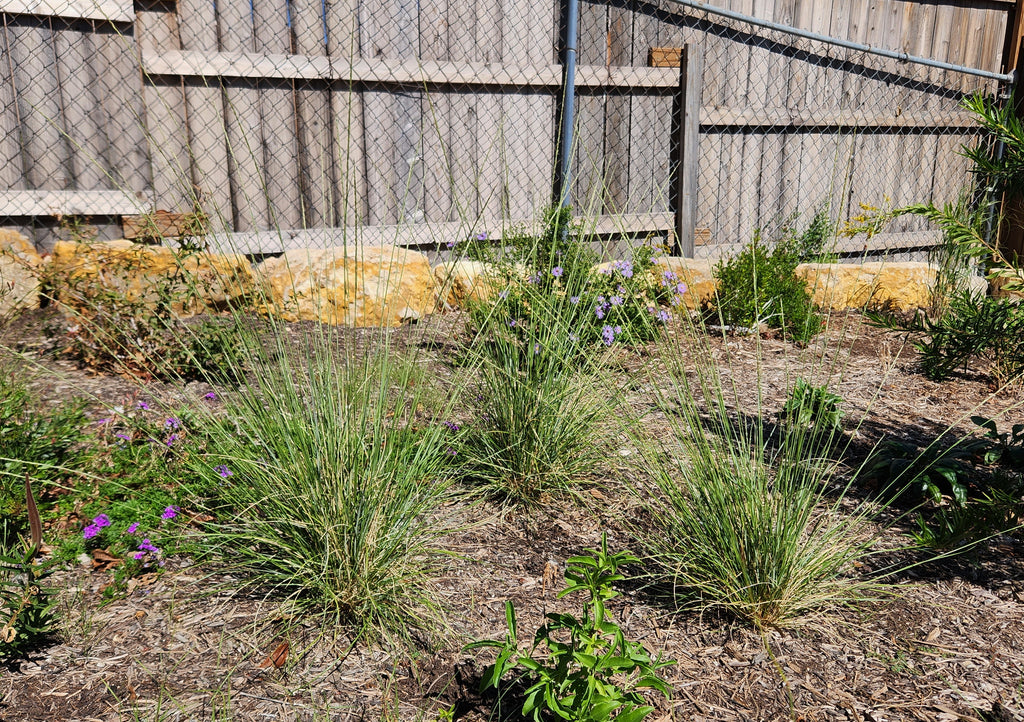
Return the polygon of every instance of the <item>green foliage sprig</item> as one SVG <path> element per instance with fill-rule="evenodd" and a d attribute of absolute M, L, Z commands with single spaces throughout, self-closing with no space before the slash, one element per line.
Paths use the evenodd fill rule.
<path fill-rule="evenodd" d="M 498 648 L 497 660 L 485 670 L 481 688 L 501 690 L 505 676 L 516 671 L 515 679 L 527 684 L 523 695 L 522 714 L 535 722 L 555 718 L 576 722 L 601 722 L 613 718 L 619 722 L 640 722 L 654 710 L 637 690 L 649 687 L 669 698 L 670 688 L 657 671 L 676 662 L 652 657 L 639 643 L 627 640 L 607 609 L 606 602 L 619 595 L 611 586 L 625 577 L 618 571 L 620 566 L 639 561 L 630 552 L 608 553 L 607 536 L 603 535 L 600 549 L 591 549 L 589 556 L 570 557 L 567 561 L 566 579 L 570 582 L 559 598 L 580 591 L 588 596 L 581 615 L 550 613 L 546 615 L 547 622 L 538 629 L 531 650 L 520 653 L 515 609 L 510 601 L 506 603 L 507 637 L 503 640 L 484 640 L 467 645 L 467 649 Z"/>
<path fill-rule="evenodd" d="M 764 323 L 773 328 L 782 330 L 786 337 L 799 341 L 807 341 L 820 331 L 821 321 L 811 302 L 811 296 L 804 283 L 794 272 L 801 259 L 790 243 L 779 243 L 770 249 L 756 237 L 737 256 L 719 262 L 714 269 L 714 275 L 718 283 L 718 291 L 713 303 L 713 312 L 724 325 L 751 327 Z"/>
<path fill-rule="evenodd" d="M 782 410 L 782 418 L 787 425 L 792 426 L 811 427 L 825 431 L 839 428 L 844 414 L 839 405 L 843 400 L 841 396 L 831 393 L 826 386 L 815 386 L 803 379 L 798 378 Z"/>

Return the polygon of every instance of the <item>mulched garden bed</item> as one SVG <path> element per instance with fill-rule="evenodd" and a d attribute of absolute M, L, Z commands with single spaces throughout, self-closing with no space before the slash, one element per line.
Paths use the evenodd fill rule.
<path fill-rule="evenodd" d="M 557 498 L 528 513 L 479 504 L 458 509 L 466 526 L 445 544 L 454 553 L 438 585 L 448 613 L 442 630 L 407 647 L 350 639 L 342 629 L 322 629 L 314 620 L 287 616 L 276 601 L 225 592 L 207 570 L 172 558 L 162 574 L 139 577 L 125 595 L 103 603 L 101 594 L 111 575 L 81 566 L 57 572 L 62 630 L 51 643 L 5 669 L 0 677 L 0 719 L 15 722 L 42 720 L 355 720 L 484 719 L 493 716 L 493 699 L 478 694 L 478 681 L 486 660 L 462 649 L 471 640 L 504 637 L 506 599 L 515 602 L 522 638 L 531 638 L 546 612 L 577 609 L 573 596 L 557 599 L 567 558 L 597 545 L 606 530 L 612 549 L 633 548 L 621 522 L 633 513 L 622 487 L 630 476 L 628 443 L 611 455 L 598 483 L 584 488 L 581 503 Z M 671 702 L 660 701 L 651 722 L 667 720 L 1024 720 L 1024 544 L 1020 535 L 1001 535 L 958 557 L 914 566 L 891 580 L 891 596 L 815 618 L 793 628 L 756 630 L 714 613 L 676 612 L 641 588 L 631 588 L 611 605 L 627 636 L 678 662 L 664 671 L 674 690 Z M 896 335 L 865 325 L 859 315 L 833 317 L 828 331 L 804 349 L 766 336 L 713 338 L 709 347 L 743 407 L 762 393 L 767 414 L 777 413 L 794 378 L 821 368 L 825 341 L 838 382 L 831 389 L 842 396 L 854 462 L 884 436 L 925 444 L 952 426 L 949 438 L 974 431 L 970 415 L 996 416 L 1009 409 L 1000 426 L 1024 420 L 1018 388 L 994 394 L 981 375 L 934 384 L 916 373 L 914 351 Z M 184 391 L 165 384 L 138 385 L 121 377 L 91 374 L 45 354 L 43 311 L 10 326 L 1 343 L 34 355 L 43 373 L 32 383 L 42 396 L 56 403 L 77 392 L 109 406 L 142 397 L 171 406 L 203 392 L 202 384 Z M 652 404 L 652 384 L 657 384 L 656 356 L 642 351 L 616 351 L 610 363 L 629 404 L 656 435 L 659 421 Z M 452 313 L 431 319 L 426 328 L 391 331 L 395 343 L 422 344 L 441 361 L 451 352 L 464 320 Z M 882 543 L 892 549 L 908 544 L 896 525 Z M 289 652 L 279 668 L 269 656 L 285 641 Z M 897 551 L 909 562 L 920 557 Z"/>

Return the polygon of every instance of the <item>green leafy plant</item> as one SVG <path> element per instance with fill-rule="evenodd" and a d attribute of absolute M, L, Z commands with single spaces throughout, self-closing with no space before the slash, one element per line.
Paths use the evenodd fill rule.
<path fill-rule="evenodd" d="M 782 331 L 786 337 L 805 342 L 819 332 L 821 321 L 811 302 L 811 296 L 803 282 L 794 274 L 800 258 L 791 244 L 782 242 L 769 249 L 758 237 L 735 257 L 721 261 L 714 267 L 714 275 L 718 283 L 717 293 L 712 302 L 712 316 L 725 325 L 753 328 L 762 323 Z"/>
<path fill-rule="evenodd" d="M 0 513 L 19 516 L 24 495 L 20 493 L 20 481 L 27 472 L 39 480 L 55 480 L 66 476 L 82 465 L 87 455 L 83 430 L 85 423 L 84 402 L 75 400 L 65 402 L 45 412 L 35 408 L 35 399 L 24 380 L 16 375 L 0 376 Z"/>
<path fill-rule="evenodd" d="M 945 312 L 935 321 L 922 314 L 909 321 L 881 312 L 869 313 L 868 317 L 873 324 L 907 333 L 916 338 L 914 344 L 920 355 L 921 372 L 930 379 L 938 381 L 946 380 L 957 372 L 971 368 L 987 370 L 997 384 L 1003 386 L 1024 374 L 1024 306 L 1008 301 L 961 291 L 950 298 Z"/>
<path fill-rule="evenodd" d="M 52 630 L 54 622 L 54 606 L 47 591 L 42 585 L 45 579 L 52 571 L 49 565 L 38 565 L 35 560 L 42 542 L 42 525 L 32 492 L 30 479 L 27 473 L 24 479 L 25 503 L 30 531 L 30 540 L 19 555 L 16 543 L 0 541 L 0 659 L 6 661 L 24 652 Z M 9 540 L 8 529 L 4 528 L 0 534 L 0 540 Z M 3 515 L 2 522 L 5 528 L 10 520 L 10 515 Z"/>
<path fill-rule="evenodd" d="M 971 416 L 972 422 L 986 431 L 985 436 L 981 443 L 972 446 L 971 450 L 980 456 L 984 464 L 1004 464 L 1017 469 L 1024 469 L 1024 424 L 1014 424 L 1009 431 L 999 432 L 995 420 L 981 416 Z"/>
<path fill-rule="evenodd" d="M 781 417 L 788 426 L 812 427 L 824 431 L 829 431 L 840 428 L 843 413 L 839 405 L 843 400 L 841 396 L 831 393 L 826 386 L 814 386 L 802 378 L 797 380 L 782 410 Z"/>
<path fill-rule="evenodd" d="M 545 624 L 538 629 L 531 647 L 527 652 L 520 652 L 515 610 L 511 602 L 506 602 L 507 637 L 503 640 L 484 640 L 467 645 L 467 649 L 494 648 L 498 650 L 497 660 L 485 670 L 481 683 L 482 689 L 507 689 L 506 676 L 513 673 L 513 681 L 524 685 L 521 714 L 537 722 L 548 719 L 601 722 L 612 719 L 622 722 L 640 722 L 654 710 L 638 690 L 648 688 L 670 697 L 670 686 L 657 672 L 675 662 L 652 657 L 639 643 L 627 640 L 605 604 L 618 595 L 611 585 L 624 579 L 619 567 L 640 561 L 628 552 L 608 553 L 607 535 L 603 535 L 600 549 L 588 549 L 589 555 L 572 557 L 567 560 L 566 578 L 569 583 L 558 597 L 580 592 L 587 595 L 582 614 L 548 613 Z"/>
<path fill-rule="evenodd" d="M 883 496 L 899 496 L 909 491 L 916 491 L 922 499 L 940 503 L 944 494 L 950 495 L 956 504 L 961 505 L 967 503 L 969 479 L 972 473 L 971 452 L 965 445 L 956 445 L 941 450 L 934 443 L 922 451 L 917 445 L 889 439 L 880 443 L 865 465 L 862 477 L 877 480 L 883 490 Z"/>

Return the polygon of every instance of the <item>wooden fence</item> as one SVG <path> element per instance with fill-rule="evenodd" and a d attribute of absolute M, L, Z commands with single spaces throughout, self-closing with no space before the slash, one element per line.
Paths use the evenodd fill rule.
<path fill-rule="evenodd" d="M 551 0 L 139 0 L 133 5 L 122 0 L 8 0 L 1 13 L 0 68 L 10 79 L 0 85 L 0 223 L 30 232 L 45 247 L 57 213 L 95 216 L 104 236 L 115 236 L 117 216 L 153 209 L 186 212 L 198 201 L 237 247 L 267 253 L 300 243 L 334 243 L 353 238 L 431 243 L 486 230 L 496 234 L 508 219 L 529 219 L 550 201 L 561 85 L 561 3 Z M 704 59 L 700 124 L 697 222 L 709 242 L 719 247 L 749 239 L 753 231 L 826 206 L 836 220 L 857 214 L 857 203 L 950 198 L 966 180 L 958 145 L 974 137 L 973 122 L 956 106 L 960 93 L 995 88 L 970 76 L 835 49 L 691 10 L 666 0 L 581 3 L 574 203 L 609 228 L 640 230 L 671 227 L 674 127 L 678 113 L 678 70 L 659 61 L 651 49 L 691 45 Z M 945 0 L 716 0 L 723 7 L 826 34 L 997 72 L 1011 3 Z M 909 221 L 900 231 L 920 231 Z M 910 236 L 896 244 L 918 245 Z"/>

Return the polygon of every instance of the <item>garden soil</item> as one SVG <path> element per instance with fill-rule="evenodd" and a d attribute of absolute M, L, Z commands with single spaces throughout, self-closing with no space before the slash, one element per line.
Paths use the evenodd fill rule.
<path fill-rule="evenodd" d="M 559 598 L 567 558 L 597 546 L 604 531 L 613 550 L 635 547 L 622 521 L 636 514 L 625 488 L 631 483 L 633 448 L 613 433 L 608 437 L 609 462 L 578 499 L 551 499 L 527 512 L 477 505 L 452 508 L 466 523 L 447 543 L 451 556 L 437 587 L 448 613 L 432 634 L 414 634 L 411 645 L 352 639 L 344 629 L 324 629 L 313 619 L 294 616 L 272 599 L 234 594 L 213 571 L 172 558 L 163 573 L 132 579 L 126 594 L 103 600 L 111 573 L 93 561 L 55 574 L 62 630 L 48 644 L 0 671 L 0 721 L 126 720 L 484 720 L 496 717 L 494 699 L 477 691 L 487 654 L 463 651 L 466 642 L 505 635 L 505 602 L 515 603 L 522 637 L 530 638 L 547 612 L 576 610 L 574 597 Z M 639 585 L 627 586 L 610 608 L 628 637 L 677 664 L 664 670 L 674 690 L 670 701 L 659 700 L 650 721 L 701 720 L 1007 721 L 1024 719 L 1024 535 L 1001 534 L 958 556 L 930 562 L 905 548 L 909 523 L 892 518 L 882 544 L 891 550 L 880 564 L 923 562 L 888 579 L 888 596 L 833 610 L 788 628 L 755 629 L 715 612 L 681 612 Z M 883 437 L 927 445 L 951 426 L 947 441 L 975 431 L 970 415 L 1000 417 L 1000 427 L 1023 421 L 1019 388 L 993 393 L 984 375 L 967 375 L 937 384 L 918 374 L 913 346 L 852 314 L 833 318 L 826 332 L 804 348 L 767 336 L 713 338 L 709 347 L 739 405 L 755 410 L 760 385 L 763 416 L 776 419 L 789 386 L 827 360 L 836 380 L 831 390 L 842 396 L 853 467 Z M 52 355 L 45 333 L 48 311 L 25 315 L 7 328 L 1 344 L 20 353 L 4 362 L 37 371 L 33 384 L 44 400 L 56 404 L 78 394 L 93 399 L 95 409 L 143 401 L 174 407 L 211 389 L 198 383 L 184 388 L 88 372 Z M 659 373 L 654 349 L 617 350 L 606 359 L 618 388 L 654 435 L 665 422 L 653 408 Z M 415 345 L 436 356 L 439 375 L 458 345 L 465 318 L 447 313 L 420 327 L 387 332 L 394 345 Z M 350 330 L 359 343 L 376 343 L 380 334 Z M 871 575 L 872 563 L 850 573 Z"/>

